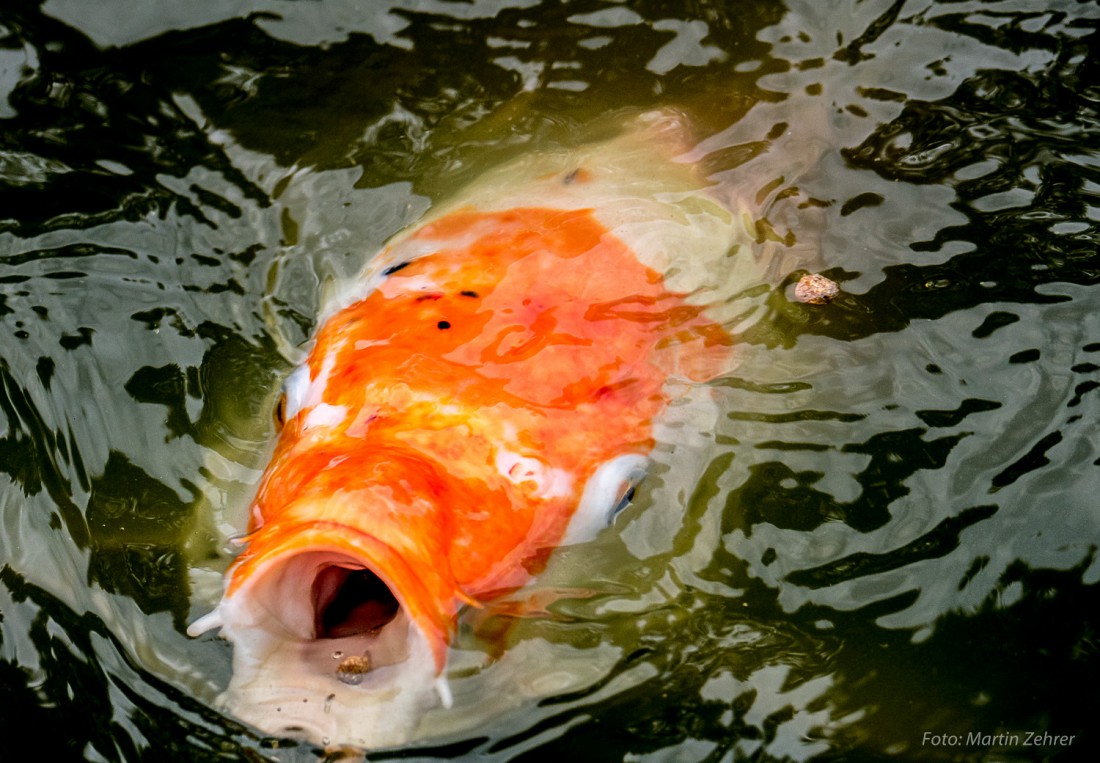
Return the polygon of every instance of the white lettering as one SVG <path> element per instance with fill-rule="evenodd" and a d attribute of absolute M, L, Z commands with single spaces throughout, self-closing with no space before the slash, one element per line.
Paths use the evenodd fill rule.
<path fill-rule="evenodd" d="M 925 731 L 922 738 L 922 746 L 960 746 L 963 742 L 963 738 L 961 735 L 947 734 L 935 734 L 931 732 Z"/>
<path fill-rule="evenodd" d="M 1076 735 L 1059 735 L 1048 732 L 1031 731 L 1020 733 L 1001 732 L 991 733 L 972 731 L 965 735 L 940 733 L 924 731 L 921 738 L 921 746 L 959 746 L 995 748 L 1003 749 L 1025 747 L 1066 747 L 1073 744 Z"/>
<path fill-rule="evenodd" d="M 1021 745 L 1019 735 L 1002 732 L 996 734 L 976 732 L 969 732 L 966 738 L 966 745 L 971 746 L 998 747 L 1012 747 Z"/>
<path fill-rule="evenodd" d="M 1024 746 L 1036 746 L 1049 747 L 1068 746 L 1072 744 L 1076 735 L 1055 735 L 1048 732 L 1027 732 L 1024 742 Z"/>

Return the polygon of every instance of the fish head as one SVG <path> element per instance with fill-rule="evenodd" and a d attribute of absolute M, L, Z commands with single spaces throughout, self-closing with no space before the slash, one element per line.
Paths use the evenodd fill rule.
<path fill-rule="evenodd" d="M 431 525 L 439 515 L 432 503 L 434 473 L 424 461 L 403 453 L 331 456 L 324 448 L 305 449 L 300 438 L 291 432 L 282 440 L 272 467 L 262 484 L 256 502 L 258 507 L 284 498 L 284 491 L 292 490 L 276 519 L 254 529 L 231 574 L 225 594 L 216 610 L 190 627 L 193 634 L 216 626 L 233 645 L 233 675 L 221 703 L 234 716 L 268 732 L 325 744 L 330 741 L 370 748 L 393 746 L 409 740 L 426 708 L 450 702 L 447 685 L 440 676 L 454 615 L 456 593 L 447 574 L 424 574 L 434 568 L 433 533 L 410 526 L 409 516 Z M 399 532 L 386 529 L 394 515 L 406 518 Z"/>
<path fill-rule="evenodd" d="M 374 748 L 403 744 L 413 736 L 419 719 L 426 710 L 446 700 L 446 685 L 440 682 L 432 641 L 375 575 L 357 559 L 338 549 L 321 549 L 270 562 L 276 567 L 255 583 L 254 600 L 246 606 L 236 606 L 245 599 L 227 598 L 221 610 L 224 636 L 234 642 L 233 678 L 221 702 L 235 717 L 269 733 L 326 744 L 335 743 Z M 315 617 L 323 620 L 309 634 L 294 630 Z M 299 584 L 302 579 L 314 581 L 306 590 Z"/>
<path fill-rule="evenodd" d="M 398 745 L 416 737 L 425 708 L 450 701 L 443 669 L 460 608 L 528 584 L 555 546 L 590 539 L 623 504 L 655 444 L 652 422 L 667 407 L 669 379 L 685 384 L 711 377 L 729 356 L 730 337 L 704 314 L 705 289 L 668 289 L 663 272 L 708 273 L 687 263 L 725 258 L 732 215 L 698 192 L 692 168 L 670 161 L 642 162 L 653 150 L 651 132 L 586 153 L 524 160 L 492 174 L 452 204 L 395 239 L 321 320 L 308 359 L 288 377 L 281 435 L 254 500 L 246 547 L 227 575 L 226 591 L 216 611 L 188 629 L 194 634 L 217 626 L 234 647 L 233 674 L 224 699 L 228 712 L 270 733 L 370 748 Z"/>

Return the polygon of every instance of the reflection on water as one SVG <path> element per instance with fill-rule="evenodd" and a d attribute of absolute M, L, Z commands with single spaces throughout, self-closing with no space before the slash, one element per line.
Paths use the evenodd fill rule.
<path fill-rule="evenodd" d="M 452 667 L 458 709 L 429 718 L 436 735 L 413 758 L 687 760 L 850 758 L 1072 760 L 1096 744 L 1090 721 L 1097 697 L 1100 314 L 1096 307 L 1100 171 L 1097 8 L 1078 2 L 557 3 L 522 0 L 250 3 L 14 0 L 0 12 L 0 725 L 14 741 L 38 723 L 64 732 L 33 740 L 39 759 L 323 759 L 320 750 L 261 738 L 210 707 L 228 677 L 228 646 L 214 639 L 187 640 L 182 627 L 213 600 L 270 436 L 273 391 L 312 324 L 321 293 L 394 232 L 484 167 L 538 146 L 569 144 L 598 113 L 671 105 L 692 115 L 717 192 L 751 211 L 753 231 L 736 256 L 758 259 L 758 279 L 717 307 L 741 341 L 741 365 L 666 420 L 658 468 L 612 533 L 556 555 L 539 586 L 465 618 Z M 824 308 L 794 302 L 789 289 L 803 269 L 823 271 L 843 286 L 841 298 Z M 1034 732 L 1074 735 L 1074 742 L 1037 747 L 976 738 Z"/>

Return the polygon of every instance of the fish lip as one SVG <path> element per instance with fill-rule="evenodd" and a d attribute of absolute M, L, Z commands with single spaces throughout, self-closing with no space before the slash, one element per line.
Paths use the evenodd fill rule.
<path fill-rule="evenodd" d="M 324 633 L 318 634 L 318 606 L 332 602 L 316 590 L 318 577 L 332 567 L 369 570 L 386 588 L 399 607 L 423 633 L 431 649 L 438 671 L 443 669 L 455 607 L 432 593 L 423 576 L 416 574 L 398 550 L 360 529 L 328 520 L 265 526 L 250 539 L 248 547 L 233 568 L 227 590 L 218 610 L 224 635 L 230 639 L 243 629 L 257 627 L 300 641 L 324 640 Z M 247 610 L 235 604 L 249 600 L 260 604 Z"/>
<path fill-rule="evenodd" d="M 353 746 L 368 749 L 405 744 L 414 736 L 425 711 L 447 698 L 437 685 L 443 680 L 437 674 L 431 649 L 421 630 L 402 612 L 381 631 L 396 628 L 388 637 L 401 642 L 402 652 L 400 661 L 370 669 L 360 683 L 342 680 L 339 667 L 344 657 L 374 652 L 375 643 L 368 634 L 327 639 L 303 640 L 288 637 L 282 629 L 234 628 L 234 618 L 230 615 L 227 636 L 234 643 L 233 672 L 228 688 L 219 701 L 220 708 L 264 733 L 325 745 Z"/>
<path fill-rule="evenodd" d="M 235 717 L 267 733 L 327 745 L 331 742 L 373 748 L 402 744 L 412 737 L 425 710 L 450 698 L 443 672 L 448 633 L 435 624 L 447 611 L 433 611 L 423 605 L 428 593 L 406 569 L 395 549 L 361 530 L 326 521 L 282 526 L 269 526 L 254 534 L 247 549 L 230 574 L 228 591 L 210 618 L 220 621 L 221 635 L 233 644 L 233 674 L 220 705 Z M 355 570 L 369 570 L 398 606 L 374 626 L 343 631 L 324 624 L 324 609 L 339 600 L 340 590 Z M 349 658 L 366 660 L 361 677 L 353 674 L 357 666 L 344 667 Z"/>

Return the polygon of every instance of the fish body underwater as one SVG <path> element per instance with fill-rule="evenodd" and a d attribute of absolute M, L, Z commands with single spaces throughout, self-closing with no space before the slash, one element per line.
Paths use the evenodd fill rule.
<path fill-rule="evenodd" d="M 233 645 L 233 675 L 224 700 L 229 713 L 270 733 L 367 748 L 394 746 L 431 733 L 417 727 L 427 708 L 451 702 L 446 676 L 448 650 L 460 611 L 526 585 L 538 574 L 552 548 L 591 539 L 627 501 L 655 444 L 654 425 L 680 387 L 697 386 L 730 365 L 731 337 L 705 310 L 735 235 L 737 216 L 709 194 L 698 166 L 676 159 L 688 148 L 683 120 L 660 113 L 641 117 L 620 136 L 582 149 L 528 155 L 491 171 L 388 244 L 323 314 L 307 359 L 285 382 L 281 433 L 252 505 L 246 547 L 227 573 L 224 596 L 214 611 L 191 626 L 193 636 L 216 627 Z"/>

